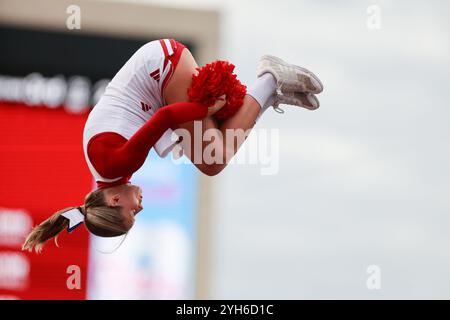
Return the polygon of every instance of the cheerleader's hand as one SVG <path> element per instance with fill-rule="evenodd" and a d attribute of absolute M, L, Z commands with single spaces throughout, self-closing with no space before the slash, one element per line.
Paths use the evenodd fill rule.
<path fill-rule="evenodd" d="M 214 115 L 217 112 L 226 104 L 226 96 L 225 94 L 221 96 L 220 96 L 213 105 L 208 108 L 208 114 L 206 115 L 210 116 Z"/>

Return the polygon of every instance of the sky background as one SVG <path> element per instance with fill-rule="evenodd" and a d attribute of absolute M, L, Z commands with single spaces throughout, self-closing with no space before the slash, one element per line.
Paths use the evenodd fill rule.
<path fill-rule="evenodd" d="M 221 33 L 220 58 L 234 62 L 239 79 L 249 85 L 254 81 L 259 57 L 267 52 L 314 71 L 324 83 L 324 91 L 319 97 L 322 106 L 315 111 L 286 106 L 283 116 L 270 110 L 260 119 L 255 128 L 279 129 L 279 172 L 274 175 L 262 175 L 258 165 L 232 165 L 210 180 L 213 191 L 209 292 L 212 299 L 251 299 L 440 298 L 450 299 L 450 149 L 449 107 L 450 59 L 450 4 L 446 1 L 321 1 L 157 0 L 139 0 L 143 2 L 179 7 L 217 9 L 221 14 Z M 366 285 L 369 265 L 379 266 L 381 273 L 381 289 L 369 290 Z M 380 7 L 381 29 L 373 30 L 366 26 L 370 4 Z M 248 152 L 245 145 L 240 154 Z"/>

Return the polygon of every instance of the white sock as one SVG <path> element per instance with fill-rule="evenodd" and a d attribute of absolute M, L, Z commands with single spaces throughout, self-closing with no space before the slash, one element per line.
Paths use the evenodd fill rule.
<path fill-rule="evenodd" d="M 267 108 L 267 104 L 269 99 L 275 93 L 277 86 L 276 80 L 271 73 L 264 73 L 261 77 L 257 78 L 256 82 L 252 86 L 252 87 L 246 92 L 256 100 L 262 109 Z"/>
<path fill-rule="evenodd" d="M 275 99 L 276 94 L 275 93 L 271 95 L 266 102 L 266 103 L 261 109 L 255 121 L 257 122 L 265 111 L 268 109 L 269 109 L 269 107 L 274 105 Z"/>

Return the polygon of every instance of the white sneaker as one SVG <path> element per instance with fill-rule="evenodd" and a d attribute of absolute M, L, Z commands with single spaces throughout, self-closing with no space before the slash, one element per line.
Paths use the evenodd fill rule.
<path fill-rule="evenodd" d="M 272 106 L 276 112 L 280 113 L 284 113 L 284 110 L 279 107 L 280 104 L 290 105 L 297 106 L 305 108 L 309 110 L 314 110 L 318 109 L 320 105 L 319 101 L 315 95 L 310 93 L 305 93 L 297 92 L 289 93 L 290 92 L 281 94 L 275 94 L 274 101 Z"/>
<path fill-rule="evenodd" d="M 269 72 L 274 76 L 277 82 L 277 94 L 292 92 L 305 92 L 317 94 L 323 91 L 323 86 L 319 78 L 307 69 L 288 63 L 277 57 L 269 55 L 265 55 L 260 58 L 260 61 L 257 76 L 259 77 L 265 73 Z"/>

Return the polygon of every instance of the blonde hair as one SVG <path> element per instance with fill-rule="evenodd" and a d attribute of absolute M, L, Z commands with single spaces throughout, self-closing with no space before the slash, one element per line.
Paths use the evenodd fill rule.
<path fill-rule="evenodd" d="M 99 189 L 89 193 L 85 198 L 85 202 L 83 206 L 79 207 L 70 207 L 60 210 L 34 228 L 27 237 L 22 247 L 22 250 L 27 250 L 31 252 L 34 248 L 37 253 L 41 252 L 45 242 L 53 238 L 58 247 L 57 239 L 58 235 L 69 226 L 69 220 L 60 215 L 75 208 L 79 208 L 85 217 L 85 224 L 87 229 L 95 235 L 103 237 L 110 237 L 119 236 L 127 233 L 129 229 L 124 222 L 124 217 L 122 213 L 122 207 L 118 206 L 108 206 L 105 200 L 103 189 Z"/>

